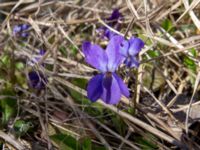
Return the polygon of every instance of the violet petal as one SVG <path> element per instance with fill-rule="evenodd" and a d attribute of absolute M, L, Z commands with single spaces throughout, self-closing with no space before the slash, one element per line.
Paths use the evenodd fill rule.
<path fill-rule="evenodd" d="M 103 81 L 103 93 L 101 97 L 104 102 L 108 104 L 117 104 L 119 102 L 121 95 L 121 91 L 117 81 L 115 77 L 114 78 L 112 74 L 110 75 L 105 75 Z"/>
<path fill-rule="evenodd" d="M 29 83 L 30 87 L 37 89 L 43 89 L 45 87 L 45 83 L 47 82 L 46 78 L 41 73 L 34 71 L 30 71 L 28 74 Z"/>
<path fill-rule="evenodd" d="M 124 56 L 124 57 L 128 57 L 129 43 L 128 41 L 124 39 L 122 43 L 120 45 L 120 54 Z"/>
<path fill-rule="evenodd" d="M 104 34 L 105 37 L 107 37 L 107 39 L 111 39 L 113 36 L 118 35 L 116 33 L 107 28 L 106 27 Z"/>
<path fill-rule="evenodd" d="M 39 52 L 39 53 L 42 57 L 44 55 L 46 51 L 44 49 L 40 49 Z"/>
<path fill-rule="evenodd" d="M 114 9 L 111 15 L 107 20 L 110 20 L 108 21 L 113 20 L 118 20 L 121 16 L 122 18 L 122 16 L 118 9 Z"/>
<path fill-rule="evenodd" d="M 127 67 L 132 68 L 133 67 L 137 67 L 135 68 L 139 67 L 139 63 L 134 56 L 132 57 L 127 57 L 124 62 L 127 66 Z"/>
<path fill-rule="evenodd" d="M 130 93 L 126 85 L 120 77 L 115 73 L 113 73 L 113 75 L 117 81 L 120 88 L 121 92 L 124 96 L 129 97 L 130 95 Z"/>
<path fill-rule="evenodd" d="M 103 92 L 103 88 L 102 83 L 104 74 L 103 76 L 103 74 L 99 74 L 95 76 L 91 79 L 90 80 L 87 87 L 87 97 L 93 102 L 94 102 L 100 98 Z"/>
<path fill-rule="evenodd" d="M 30 26 L 27 24 L 22 24 L 21 26 L 21 30 L 24 31 L 24 30 L 28 30 Z"/>
<path fill-rule="evenodd" d="M 21 35 L 21 37 L 25 38 L 28 37 L 29 34 L 25 32 L 22 32 Z"/>
<path fill-rule="evenodd" d="M 112 37 L 106 49 L 106 52 L 108 59 L 109 57 L 108 62 L 108 71 L 110 72 L 114 72 L 122 61 L 123 57 L 120 53 L 120 45 L 123 40 L 123 37 L 121 36 L 115 36 L 113 37 Z"/>
<path fill-rule="evenodd" d="M 135 37 L 132 37 L 129 41 L 130 45 L 129 49 L 128 53 L 129 51 L 129 55 L 134 56 L 138 54 L 144 46 L 144 42 L 140 39 Z"/>
<path fill-rule="evenodd" d="M 13 34 L 15 35 L 22 31 L 21 26 L 17 25 L 16 24 L 13 28 Z"/>
<path fill-rule="evenodd" d="M 104 50 L 99 46 L 94 44 L 94 45 L 89 42 L 84 42 L 82 45 L 82 49 L 85 56 L 86 62 L 93 66 L 94 67 L 102 72 L 106 72 L 107 70 L 107 63 L 108 59 L 106 54 Z"/>

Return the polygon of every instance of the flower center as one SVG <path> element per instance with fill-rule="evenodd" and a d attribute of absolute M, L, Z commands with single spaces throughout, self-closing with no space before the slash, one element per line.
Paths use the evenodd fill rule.
<path fill-rule="evenodd" d="M 112 77 L 112 72 L 106 72 L 106 77 Z"/>

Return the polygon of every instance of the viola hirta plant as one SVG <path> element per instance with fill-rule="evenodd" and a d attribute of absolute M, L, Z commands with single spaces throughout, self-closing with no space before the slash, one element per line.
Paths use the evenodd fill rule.
<path fill-rule="evenodd" d="M 119 101 L 122 95 L 129 97 L 130 94 L 128 89 L 126 85 L 125 85 L 123 81 L 115 72 L 120 64 L 124 61 L 124 56 L 120 54 L 120 44 L 123 40 L 123 36 L 113 36 L 109 42 L 107 46 L 106 50 L 102 49 L 99 45 L 92 44 L 89 42 L 84 42 L 82 46 L 83 54 L 84 52 L 86 62 L 94 67 L 100 71 L 101 73 L 93 77 L 89 82 L 87 88 L 87 95 L 89 99 L 93 102 L 97 101 L 98 99 L 102 99 L 105 103 L 110 104 L 117 104 Z"/>
<path fill-rule="evenodd" d="M 120 13 L 118 9 L 114 9 L 112 13 L 109 17 L 110 18 L 105 19 L 105 21 L 108 25 L 116 30 L 120 30 L 120 25 L 119 23 L 122 19 L 123 18 L 121 13 Z M 111 39 L 113 36 L 118 35 L 106 27 L 102 27 L 97 30 L 98 31 L 99 31 L 102 38 L 104 38 Z"/>
<path fill-rule="evenodd" d="M 43 56 L 44 56 L 45 52 L 45 50 L 41 49 L 40 48 L 38 55 L 31 59 L 32 60 L 27 63 L 31 66 L 33 66 L 38 63 Z M 42 65 L 43 65 L 43 64 L 42 63 Z"/>
<path fill-rule="evenodd" d="M 120 49 L 120 53 L 125 57 L 124 62 L 127 66 L 127 67 L 131 68 L 132 67 L 137 67 L 139 66 L 139 62 L 138 62 L 136 57 L 144 46 L 144 42 L 139 38 L 135 37 L 131 37 L 131 39 L 129 40 L 123 40 L 123 42 L 121 44 Z"/>
<path fill-rule="evenodd" d="M 29 78 L 28 82 L 30 87 L 36 89 L 40 90 L 45 88 L 45 84 L 47 83 L 47 80 L 41 72 L 34 71 L 30 71 L 29 73 L 28 71 L 28 78 Z"/>
<path fill-rule="evenodd" d="M 18 25 L 15 25 L 13 28 L 13 34 L 14 36 L 23 37 L 24 38 L 28 36 L 28 32 L 25 32 L 31 27 L 27 24 L 22 24 Z"/>
<path fill-rule="evenodd" d="M 40 90 L 45 88 L 45 84 L 47 83 L 47 79 L 43 73 L 39 71 L 32 70 L 28 72 L 28 82 L 30 87 L 36 89 Z M 27 63 L 31 66 L 33 66 L 40 61 L 40 60 L 45 53 L 45 50 L 41 49 L 40 48 L 39 54 L 38 56 L 34 58 L 30 61 Z M 41 65 L 44 66 L 44 64 Z"/>

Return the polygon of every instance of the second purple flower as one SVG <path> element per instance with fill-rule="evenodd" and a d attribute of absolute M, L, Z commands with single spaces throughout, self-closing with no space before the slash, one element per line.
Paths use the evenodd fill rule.
<path fill-rule="evenodd" d="M 120 51 L 121 55 L 123 55 L 125 59 L 124 62 L 125 63 L 127 67 L 131 68 L 133 67 L 137 67 L 139 66 L 139 62 L 137 61 L 136 57 L 144 46 L 144 42 L 139 38 L 135 37 L 131 37 L 130 40 L 126 40 L 124 39 L 120 46 Z"/>

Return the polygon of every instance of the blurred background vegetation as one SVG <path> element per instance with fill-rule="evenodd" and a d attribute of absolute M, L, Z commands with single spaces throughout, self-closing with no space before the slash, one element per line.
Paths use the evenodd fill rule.
<path fill-rule="evenodd" d="M 73 150 L 125 150 L 142 149 L 146 150 L 161 149 L 200 149 L 199 140 L 200 136 L 199 111 L 199 78 L 200 20 L 200 0 L 113 0 L 100 0 L 96 1 L 88 0 L 9 0 L 0 0 L 0 118 L 0 149 L 21 149 L 42 150 L 46 149 Z M 88 40 L 101 45 L 105 47 L 108 41 L 100 37 L 97 29 L 107 26 L 106 18 L 110 16 L 115 9 L 119 10 L 123 17 L 119 22 L 120 26 L 119 33 L 128 37 L 135 36 L 139 37 L 145 41 L 145 48 L 139 53 L 140 67 L 128 70 L 121 66 L 118 72 L 128 86 L 131 93 L 130 99 L 122 97 L 121 102 L 115 106 L 107 105 L 100 101 L 92 104 L 86 97 L 86 88 L 88 80 L 98 72 L 86 64 L 81 51 L 81 45 L 83 41 Z M 21 32 L 21 25 L 30 26 Z M 15 34 L 16 26 L 20 31 Z M 46 52 L 41 55 L 41 49 Z M 26 32 L 26 36 L 21 35 Z"/>

